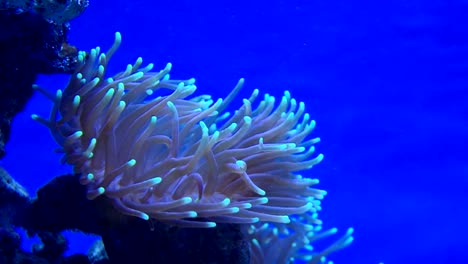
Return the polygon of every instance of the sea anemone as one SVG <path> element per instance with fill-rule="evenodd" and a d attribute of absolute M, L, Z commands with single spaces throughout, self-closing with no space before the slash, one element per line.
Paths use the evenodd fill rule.
<path fill-rule="evenodd" d="M 353 235 L 354 229 L 350 228 L 338 239 L 328 247 L 318 250 L 313 246 L 318 240 L 329 236 L 334 235 L 338 232 L 338 228 L 332 228 L 323 232 L 320 220 L 317 219 L 317 213 L 312 213 L 308 212 L 299 216 L 293 216 L 291 223 L 286 224 L 278 223 L 263 223 L 261 222 L 244 226 L 244 233 L 248 239 L 250 244 L 251 256 L 250 263 L 255 264 L 278 263 L 303 263 L 312 264 L 325 263 L 332 264 L 332 262 L 327 261 L 326 256 L 347 246 L 354 240 Z"/>
<path fill-rule="evenodd" d="M 304 103 L 298 102 L 286 91 L 277 104 L 273 96 L 266 94 L 257 104 L 258 90 L 254 90 L 250 97 L 242 100 L 242 106 L 231 115 L 225 111 L 243 85 L 244 79 L 240 81 L 225 99 L 214 100 L 208 95 L 193 96 L 196 90 L 195 79 L 171 80 L 168 75 L 173 65 L 169 64 L 160 72 L 152 72 L 153 64 L 143 67 L 141 58 L 121 72 L 110 78 L 105 77 L 109 60 L 121 44 L 121 35 L 116 32 L 114 44 L 107 53 L 101 53 L 99 46 L 88 53 L 80 52 L 79 65 L 65 89 L 52 95 L 41 89 L 55 103 L 49 119 L 32 116 L 48 127 L 64 155 L 63 161 L 73 166 L 75 172 L 81 175 L 80 182 L 87 186 L 89 200 L 103 195 L 109 198 L 116 209 L 125 214 L 185 227 L 213 227 L 218 223 L 253 224 L 259 222 L 290 223 L 290 216 L 316 212 L 320 207 L 319 201 L 325 195 L 324 191 L 313 188 L 319 180 L 300 176 L 299 172 L 309 169 L 323 160 L 323 154 L 314 155 L 314 146 L 320 138 L 309 138 L 316 124 L 305 111 Z"/>

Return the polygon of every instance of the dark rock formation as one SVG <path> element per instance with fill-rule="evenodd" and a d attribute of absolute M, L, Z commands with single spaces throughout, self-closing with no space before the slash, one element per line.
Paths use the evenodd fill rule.
<path fill-rule="evenodd" d="M 10 127 L 12 120 L 17 113 L 22 111 L 33 92 L 32 86 L 34 83 L 38 74 L 67 73 L 73 72 L 77 59 L 77 49 L 67 43 L 68 23 L 58 23 L 44 19 L 42 15 L 35 12 L 21 12 L 17 10 L 2 10 L 0 7 L 0 24 L 2 26 L 0 30 L 0 56 L 2 59 L 0 62 L 0 159 L 5 153 L 4 147 L 10 136 Z"/>

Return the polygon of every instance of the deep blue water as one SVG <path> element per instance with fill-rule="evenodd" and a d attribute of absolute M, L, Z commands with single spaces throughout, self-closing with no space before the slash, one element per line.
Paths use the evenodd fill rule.
<path fill-rule="evenodd" d="M 98 45 L 105 49 L 111 45 L 115 30 L 123 34 L 123 44 L 111 64 L 114 71 L 120 70 L 139 56 L 161 68 L 169 61 L 174 64 L 172 77 L 178 79 L 193 77 L 197 79 L 199 93 L 209 93 L 217 97 L 223 97 L 241 76 L 246 78 L 245 95 L 255 88 L 280 97 L 286 88 L 297 99 L 306 103 L 307 110 L 317 122 L 316 135 L 323 139 L 317 148 L 326 157 L 322 164 L 312 169 L 309 176 L 321 179 L 321 187 L 330 193 L 324 201 L 321 215 L 326 227 L 337 227 L 343 232 L 350 226 L 355 228 L 355 240 L 350 247 L 331 256 L 335 263 L 468 263 L 468 212 L 468 53 L 468 1 L 299 1 L 96 1 L 92 1 L 88 10 L 73 22 L 69 41 L 81 49 L 87 50 Z M 14 120 L 12 140 L 7 146 L 8 156 L 1 162 L 31 193 L 55 176 L 67 172 L 69 168 L 59 164 L 59 157 L 51 151 L 56 147 L 45 128 L 30 120 L 30 113 L 48 114 L 51 104 L 37 94 L 24 112 Z M 43 76 L 37 82 L 51 90 L 63 88 L 67 76 Z M 83 250 L 82 240 L 72 242 L 72 251 Z"/>

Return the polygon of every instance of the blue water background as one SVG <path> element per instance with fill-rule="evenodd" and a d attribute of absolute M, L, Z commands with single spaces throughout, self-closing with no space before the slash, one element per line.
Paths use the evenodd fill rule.
<path fill-rule="evenodd" d="M 111 71 L 117 72 L 140 56 L 147 62 L 154 62 L 158 70 L 168 62 L 174 63 L 172 77 L 178 79 L 193 77 L 197 79 L 199 93 L 211 93 L 215 98 L 225 96 L 241 76 L 247 79 L 242 96 L 247 96 L 252 89 L 259 88 L 261 92 L 280 96 L 287 88 L 297 100 L 306 102 L 307 110 L 317 122 L 316 135 L 323 139 L 316 149 L 325 155 L 324 163 L 312 169 L 307 175 L 321 179 L 321 188 L 328 191 L 321 214 L 326 228 L 337 227 L 343 232 L 349 227 L 355 227 L 355 242 L 348 248 L 332 256 L 335 263 L 468 263 L 468 216 L 468 34 L 467 21 L 468 1 L 277 1 L 92 1 L 88 10 L 72 22 L 70 42 L 85 51 L 98 45 L 105 49 L 111 45 L 116 30 L 123 34 L 123 44 L 111 64 Z M 8 155 L 1 163 L 32 193 L 55 176 L 68 172 L 70 168 L 59 164 L 59 156 L 52 152 L 56 146 L 46 129 L 28 118 L 32 112 L 48 116 L 51 104 L 44 98 L 36 94 L 23 113 L 14 120 L 12 140 L 7 146 Z M 51 91 L 65 87 L 67 76 L 41 76 L 38 82 Z M 84 240 L 73 239 L 71 252 L 86 250 Z"/>

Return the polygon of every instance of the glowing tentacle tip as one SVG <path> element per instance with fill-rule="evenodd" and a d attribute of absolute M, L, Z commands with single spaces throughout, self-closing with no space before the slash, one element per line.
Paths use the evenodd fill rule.
<path fill-rule="evenodd" d="M 122 39 L 121 33 L 119 32 L 115 32 L 115 42 L 117 43 L 121 43 Z"/>
<path fill-rule="evenodd" d="M 134 159 L 132 159 L 128 161 L 127 164 L 128 167 L 132 167 L 136 165 L 136 160 Z"/>
<path fill-rule="evenodd" d="M 216 223 L 214 222 L 207 222 L 205 223 L 207 228 L 212 228 L 216 227 Z"/>
<path fill-rule="evenodd" d="M 94 178 L 94 174 L 92 173 L 88 173 L 86 178 L 88 181 L 92 181 Z"/>
<path fill-rule="evenodd" d="M 141 212 L 141 214 L 137 216 L 140 218 L 147 221 L 148 220 L 150 219 L 149 215 Z"/>

